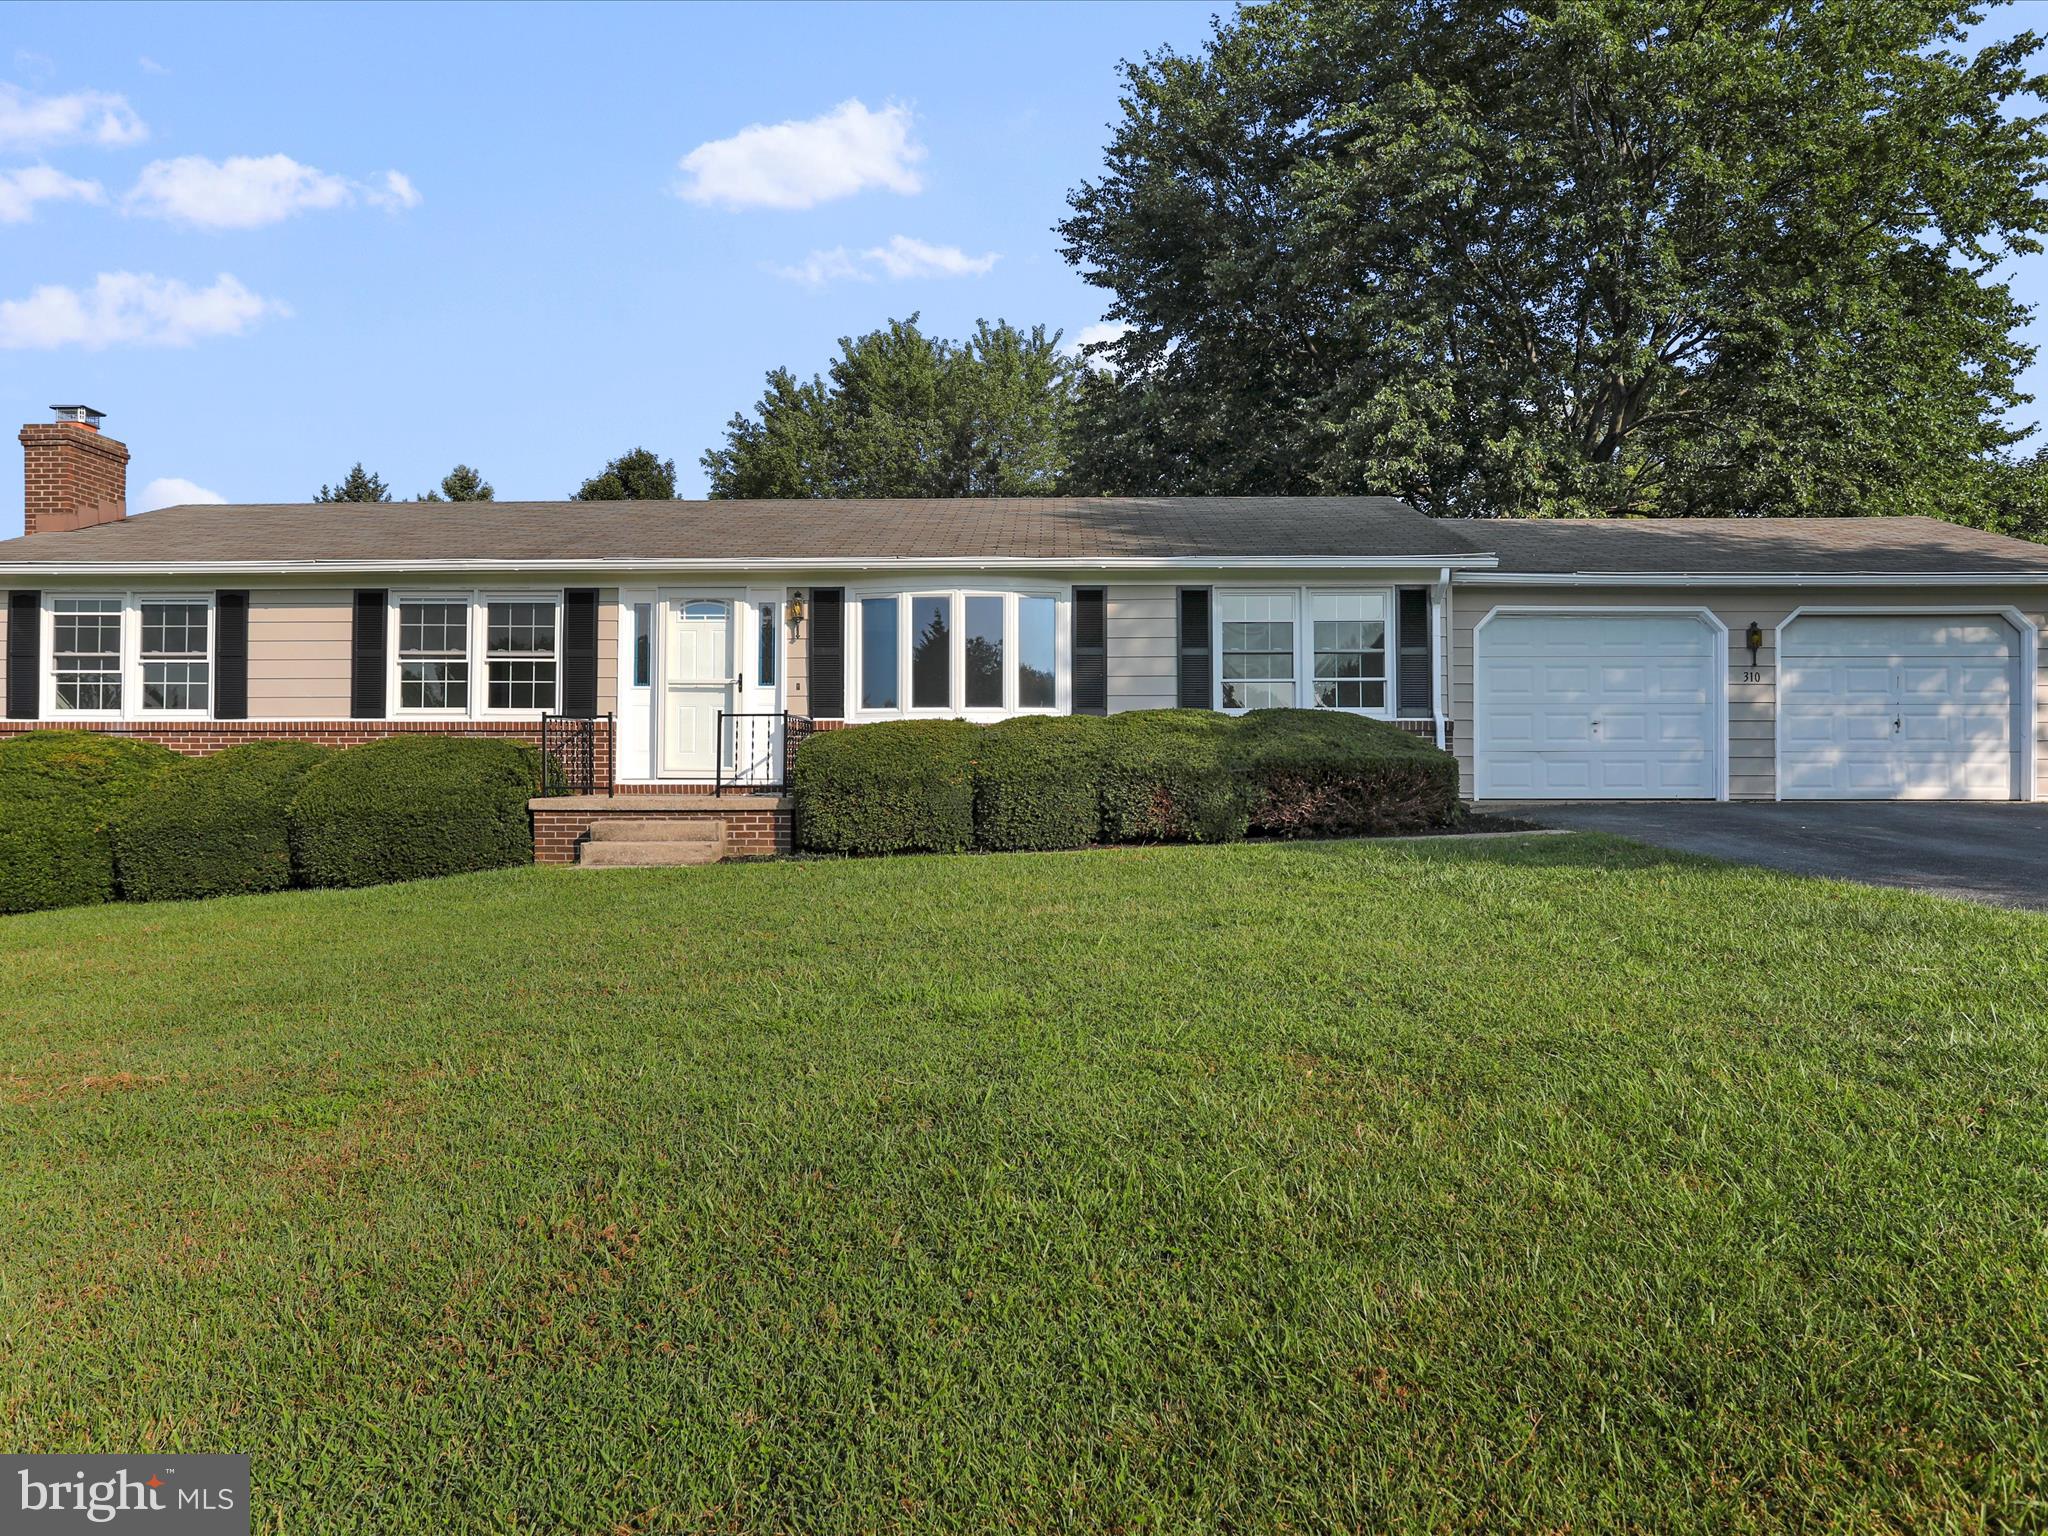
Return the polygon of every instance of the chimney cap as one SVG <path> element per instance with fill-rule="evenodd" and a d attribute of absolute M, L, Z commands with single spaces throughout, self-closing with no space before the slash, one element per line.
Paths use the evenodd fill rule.
<path fill-rule="evenodd" d="M 78 404 L 54 404 L 49 407 L 53 412 L 56 420 L 60 422 L 75 422 L 96 429 L 104 417 L 104 413 L 86 405 Z"/>

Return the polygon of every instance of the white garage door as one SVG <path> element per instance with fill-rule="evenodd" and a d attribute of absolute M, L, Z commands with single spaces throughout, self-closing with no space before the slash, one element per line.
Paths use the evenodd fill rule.
<path fill-rule="evenodd" d="M 2018 637 L 2008 624 L 1995 616 L 1809 615 L 1794 620 L 1782 631 L 1779 661 L 1778 748 L 1780 798 L 2009 799 L 2014 793 L 2017 745 L 2013 728 Z"/>
<path fill-rule="evenodd" d="M 1484 621 L 1475 639 L 1477 781 L 1480 798 L 1714 798 L 1719 788 L 1720 742 L 1715 631 L 1695 615 L 1621 612 L 1499 614 Z"/>

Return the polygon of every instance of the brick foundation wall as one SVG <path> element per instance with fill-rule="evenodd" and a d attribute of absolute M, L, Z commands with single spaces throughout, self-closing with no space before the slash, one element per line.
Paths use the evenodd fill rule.
<path fill-rule="evenodd" d="M 587 804 L 587 797 L 565 797 L 559 805 L 538 799 L 531 804 L 536 864 L 574 864 L 577 848 L 594 822 L 603 819 L 646 821 L 713 818 L 725 822 L 726 852 L 732 858 L 790 853 L 792 845 L 791 811 L 784 797 L 743 797 L 652 807 L 635 803 L 640 793 L 636 790 L 616 801 L 600 805 Z"/>
<path fill-rule="evenodd" d="M 78 729 L 154 742 L 187 756 L 203 756 L 252 741 L 290 740 L 341 749 L 396 735 L 433 734 L 518 740 L 539 747 L 541 730 L 539 721 L 269 721 L 247 720 L 125 721 L 9 720 L 0 720 L 0 740 L 38 730 Z M 608 722 L 597 720 L 596 774 L 598 790 L 609 789 L 612 754 Z"/>

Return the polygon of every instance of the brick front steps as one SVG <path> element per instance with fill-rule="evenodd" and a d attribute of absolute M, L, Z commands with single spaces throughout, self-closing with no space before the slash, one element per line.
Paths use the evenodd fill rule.
<path fill-rule="evenodd" d="M 790 798 L 775 794 L 688 795 L 654 793 L 536 798 L 531 801 L 535 862 L 603 867 L 634 867 L 703 864 L 731 856 L 760 856 L 791 851 Z"/>

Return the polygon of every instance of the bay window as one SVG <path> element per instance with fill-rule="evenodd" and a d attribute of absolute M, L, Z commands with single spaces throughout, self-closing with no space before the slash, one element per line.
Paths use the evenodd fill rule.
<path fill-rule="evenodd" d="M 122 703 L 122 598 L 62 598 L 54 599 L 52 619 L 52 656 L 55 678 L 55 707 L 60 711 L 119 711 Z"/>
<path fill-rule="evenodd" d="M 849 592 L 859 614 L 849 627 L 859 649 L 854 663 L 859 713 L 995 714 L 1060 708 L 1062 660 L 1062 601 L 1056 593 L 978 590 Z"/>

